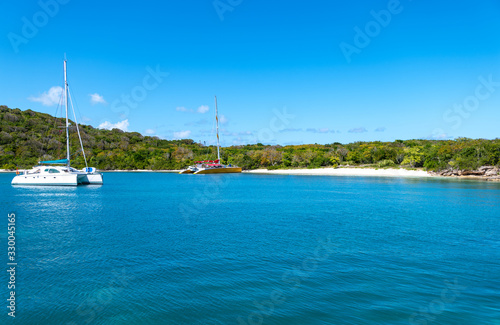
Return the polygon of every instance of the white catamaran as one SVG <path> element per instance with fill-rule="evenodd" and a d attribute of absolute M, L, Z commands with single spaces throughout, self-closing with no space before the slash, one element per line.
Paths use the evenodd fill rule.
<path fill-rule="evenodd" d="M 180 174 L 208 174 L 231 173 L 242 173 L 242 167 L 232 166 L 231 164 L 227 165 L 222 165 L 220 162 L 220 154 L 219 131 L 218 111 L 217 104 L 217 99 L 215 96 L 215 113 L 216 121 L 217 143 L 217 160 L 211 160 L 199 161 L 195 162 L 195 165 L 189 166 L 187 169 L 180 171 Z"/>
<path fill-rule="evenodd" d="M 72 106 L 75 122 L 86 167 L 81 170 L 78 170 L 70 166 L 69 122 L 68 115 L 68 96 L 69 92 L 67 80 L 67 62 L 65 59 L 64 64 L 64 96 L 66 116 L 66 159 L 46 161 L 40 161 L 38 165 L 29 170 L 18 171 L 11 183 L 13 185 L 44 185 L 75 186 L 83 184 L 95 184 L 99 185 L 103 184 L 103 178 L 101 173 L 97 172 L 95 167 L 88 167 L 84 149 L 76 119 L 76 115 Z M 62 166 L 51 166 L 53 165 L 64 165 Z"/>

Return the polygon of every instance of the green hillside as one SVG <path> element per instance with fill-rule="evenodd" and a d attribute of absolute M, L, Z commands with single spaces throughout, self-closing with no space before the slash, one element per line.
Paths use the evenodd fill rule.
<path fill-rule="evenodd" d="M 222 148 L 222 163 L 233 163 L 246 169 L 265 168 L 316 168 L 324 166 L 351 165 L 369 165 L 377 167 L 395 167 L 399 166 L 412 168 L 419 167 L 434 171 L 447 169 L 474 170 L 482 166 L 500 166 L 500 139 L 491 140 L 462 138 L 455 140 L 397 140 L 393 142 L 358 142 L 347 144 L 341 144 L 332 139 L 332 144 L 321 145 L 315 144 L 287 146 L 273 146 L 258 144 Z M 124 169 L 128 170 L 141 169 L 163 170 L 172 169 L 182 169 L 196 160 L 216 159 L 216 148 L 212 146 L 203 146 L 191 140 L 163 140 L 156 137 L 144 136 L 136 132 L 124 132 L 118 129 L 108 130 L 97 129 L 87 125 L 81 125 L 80 130 L 89 165 L 103 170 Z M 30 110 L 11 109 L 6 106 L 0 106 L 0 169 L 30 168 L 40 160 L 65 158 L 65 141 L 64 120 Z M 72 166 L 79 168 L 84 167 L 84 161 L 80 149 L 76 128 L 72 122 L 70 137 Z"/>

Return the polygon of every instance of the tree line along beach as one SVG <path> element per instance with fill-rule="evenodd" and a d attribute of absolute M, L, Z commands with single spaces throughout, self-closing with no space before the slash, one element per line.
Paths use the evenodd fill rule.
<path fill-rule="evenodd" d="M 481 139 L 458 138 L 454 140 L 398 140 L 391 142 L 382 142 L 378 141 L 343 144 L 336 142 L 323 145 L 317 144 L 295 145 L 264 145 L 260 143 L 224 147 L 220 156 L 224 162 L 241 166 L 243 170 L 258 173 L 309 175 L 425 177 L 426 176 L 463 177 L 498 181 L 500 177 L 500 139 L 487 140 Z M 203 145 L 190 139 L 174 140 L 167 140 L 152 136 L 144 136 L 137 132 L 125 132 L 119 129 L 105 130 L 86 125 L 81 125 L 82 140 L 90 163 L 105 171 L 177 171 L 197 161 L 216 156 L 216 145 Z M 27 168 L 35 164 L 40 160 L 56 159 L 64 155 L 64 134 L 56 127 L 64 123 L 63 119 L 30 110 L 13 109 L 0 105 L 0 168 L 5 171 Z M 82 155 L 76 155 L 72 162 L 75 167 L 84 167 Z M 77 152 L 78 140 L 73 132 L 71 142 L 72 148 Z M 70 128 L 76 128 L 72 121 Z"/>

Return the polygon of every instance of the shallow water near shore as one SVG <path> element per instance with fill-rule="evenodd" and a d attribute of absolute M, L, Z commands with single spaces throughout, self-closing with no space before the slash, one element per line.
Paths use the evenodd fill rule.
<path fill-rule="evenodd" d="M 480 324 L 499 325 L 500 319 L 500 183 L 429 178 L 337 177 L 241 174 L 221 175 L 181 175 L 169 173 L 104 173 L 104 186 L 58 187 L 14 187 L 9 184 L 13 175 L 0 173 L 1 205 L 5 215 L 0 228 L 1 245 L 7 264 L 7 213 L 16 213 L 16 324 Z M 0 276 L 1 296 L 8 299 L 8 273 Z M 0 320 L 3 325 L 8 319 L 7 300 Z"/>

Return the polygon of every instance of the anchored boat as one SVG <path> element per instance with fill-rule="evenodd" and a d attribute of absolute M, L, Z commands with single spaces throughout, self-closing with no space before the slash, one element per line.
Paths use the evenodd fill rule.
<path fill-rule="evenodd" d="M 195 165 L 190 166 L 186 169 L 181 171 L 180 174 L 209 174 L 232 173 L 241 173 L 243 168 L 236 166 L 228 165 L 224 165 L 220 163 L 220 154 L 219 131 L 218 111 L 217 104 L 217 99 L 215 96 L 215 116 L 216 120 L 217 142 L 217 160 L 211 160 L 199 161 L 195 162 Z"/>
<path fill-rule="evenodd" d="M 186 169 L 181 171 L 180 174 L 205 174 L 226 173 L 241 173 L 242 169 L 241 167 L 233 166 L 231 164 L 227 165 L 223 165 L 219 163 L 221 161 L 218 159 L 213 161 L 211 160 L 199 161 L 195 162 L 195 165 L 190 166 Z"/>
<path fill-rule="evenodd" d="M 96 172 L 94 167 L 85 168 L 82 170 L 77 170 L 69 166 L 53 166 L 48 162 L 39 162 L 44 163 L 48 164 L 36 166 L 29 170 L 20 171 L 18 176 L 17 174 L 12 181 L 12 185 L 48 185 L 69 186 L 73 186 L 89 184 L 103 184 L 102 174 Z M 64 159 L 60 161 L 66 161 Z"/>
<path fill-rule="evenodd" d="M 64 94 L 66 117 L 66 159 L 44 161 L 40 161 L 38 165 L 29 170 L 17 171 L 11 183 L 13 185 L 47 185 L 70 186 L 75 186 L 83 184 L 95 184 L 99 185 L 103 184 L 103 178 L 101 173 L 97 172 L 96 168 L 92 167 L 88 167 L 84 149 L 76 119 L 76 115 L 72 107 L 78 134 L 86 167 L 81 170 L 78 170 L 70 166 L 69 122 L 68 115 L 68 95 L 69 93 L 67 79 L 67 62 L 65 59 L 64 64 Z M 62 166 L 53 166 L 55 165 L 64 165 Z"/>

